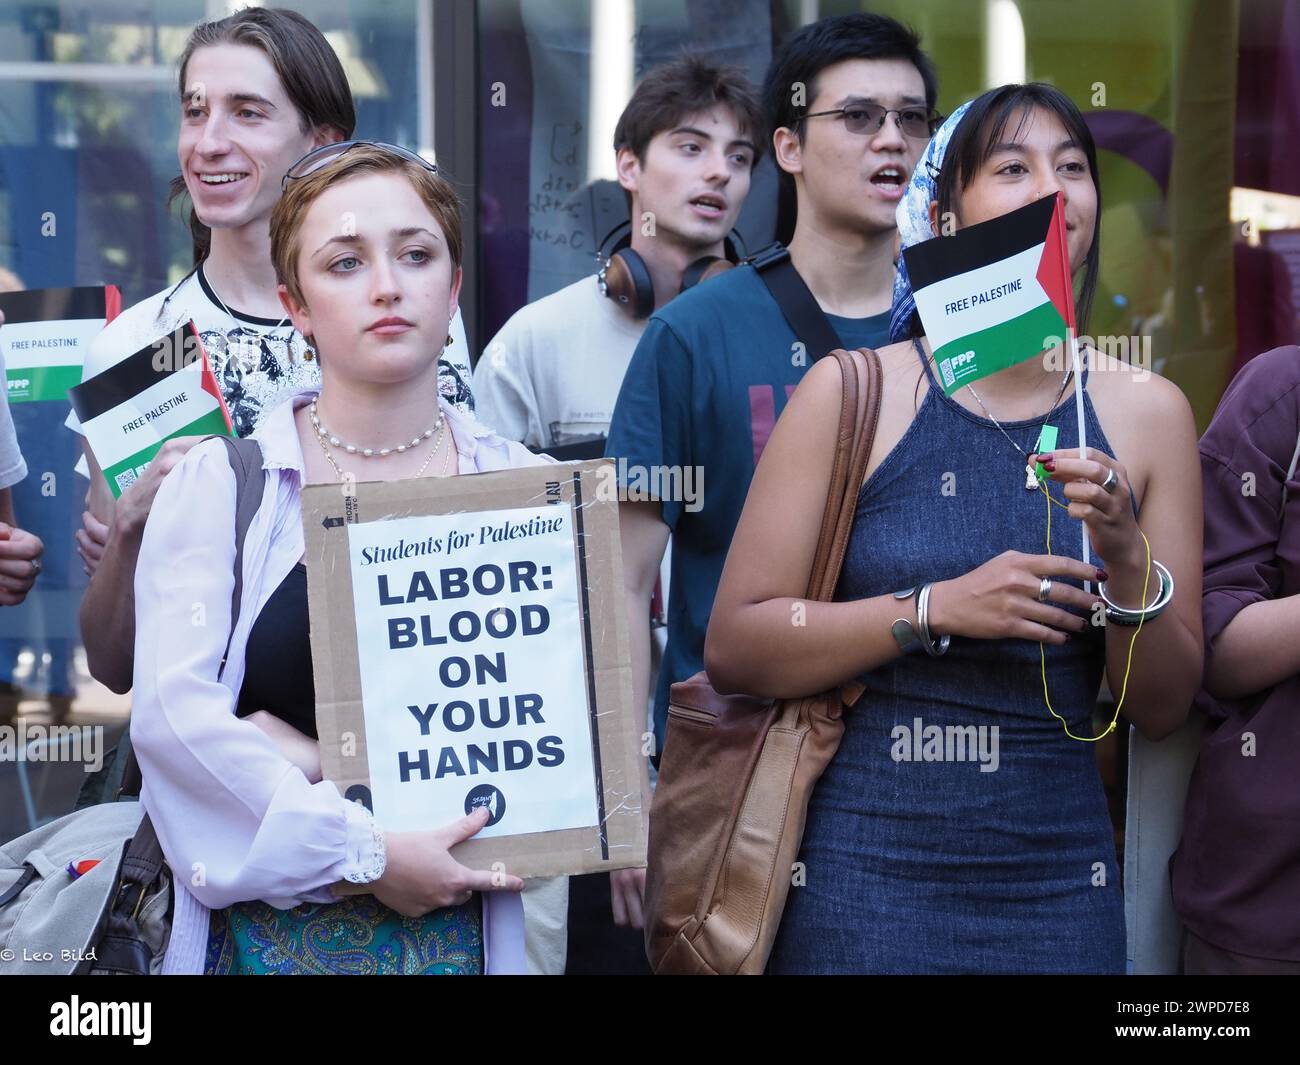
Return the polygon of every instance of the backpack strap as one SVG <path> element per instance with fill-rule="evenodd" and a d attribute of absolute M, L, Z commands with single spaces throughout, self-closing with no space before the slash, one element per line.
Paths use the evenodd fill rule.
<path fill-rule="evenodd" d="M 262 456 L 260 445 L 254 439 L 217 436 L 227 445 L 228 457 L 236 478 L 236 492 L 234 582 L 231 611 L 231 631 L 220 668 L 224 670 L 234 630 L 240 614 L 243 582 L 243 551 L 248 529 L 262 501 L 264 485 L 262 474 Z"/>
<path fill-rule="evenodd" d="M 157 882 L 165 866 L 165 858 L 150 817 L 145 813 L 134 835 L 126 845 L 116 885 L 105 915 L 105 926 L 96 944 L 95 970 L 100 973 L 127 975 L 148 975 L 151 970 L 152 951 L 145 944 L 139 922 L 139 911 L 145 897 Z"/>
<path fill-rule="evenodd" d="M 234 630 L 240 614 L 243 582 L 242 564 L 244 544 L 248 529 L 261 503 L 264 485 L 261 448 L 257 441 L 247 438 L 238 439 L 225 436 L 211 436 L 204 439 L 220 439 L 225 443 L 236 483 L 234 584 L 232 595 L 230 635 L 220 664 L 219 677 L 224 670 Z M 129 730 L 122 740 L 128 747 L 125 766 L 117 798 L 138 796 L 141 788 L 141 774 L 134 750 L 129 747 Z"/>
<path fill-rule="evenodd" d="M 825 314 L 792 263 L 787 248 L 779 242 L 774 242 L 761 250 L 748 260 L 768 289 L 797 338 L 805 344 L 812 361 L 816 361 L 843 346 Z"/>
<path fill-rule="evenodd" d="M 22 873 L 7 890 L 0 894 L 0 907 L 4 906 L 20 895 L 39 873 L 36 867 L 29 862 L 24 862 Z"/>
<path fill-rule="evenodd" d="M 105 931 L 98 944 L 100 955 L 96 969 L 118 974 L 147 975 L 150 971 L 151 953 L 143 941 L 138 919 L 142 901 L 165 867 L 165 857 L 150 816 L 147 811 L 125 850 L 115 894 L 110 904 Z M 234 584 L 231 611 L 231 634 L 228 638 L 219 673 L 224 672 L 233 633 L 240 613 L 243 581 L 242 566 L 244 545 L 248 529 L 261 503 L 264 486 L 261 449 L 255 440 L 217 436 L 225 443 L 236 483 Z M 129 749 L 122 784 L 117 796 L 139 794 L 141 782 L 140 768 L 133 749 Z M 129 743 L 129 730 L 123 742 Z"/>

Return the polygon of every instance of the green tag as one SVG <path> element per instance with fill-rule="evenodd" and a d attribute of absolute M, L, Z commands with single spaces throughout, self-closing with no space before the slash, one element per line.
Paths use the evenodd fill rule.
<path fill-rule="evenodd" d="M 1055 449 L 1058 436 L 1058 430 L 1056 426 L 1044 424 L 1041 430 L 1039 440 L 1034 453 L 1039 454 L 1049 452 Z M 1036 475 L 1040 481 L 1048 478 L 1048 472 L 1040 461 L 1036 466 Z"/>

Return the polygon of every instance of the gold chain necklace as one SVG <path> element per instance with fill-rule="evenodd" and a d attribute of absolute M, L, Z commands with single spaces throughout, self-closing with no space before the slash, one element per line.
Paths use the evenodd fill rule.
<path fill-rule="evenodd" d="M 1026 461 L 1025 471 L 1026 477 L 1024 486 L 1026 490 L 1032 491 L 1038 489 L 1038 482 L 1034 464 L 1027 461 L 1029 453 L 1020 447 L 996 418 L 992 415 L 975 390 L 969 383 L 966 387 L 985 414 Z M 1060 402 L 1073 375 L 1073 370 L 1066 373 L 1061 386 L 1047 414 L 1043 416 L 1044 424 Z"/>

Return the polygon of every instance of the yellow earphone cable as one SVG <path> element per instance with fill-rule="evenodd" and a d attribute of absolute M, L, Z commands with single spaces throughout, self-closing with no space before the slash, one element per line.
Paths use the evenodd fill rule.
<path fill-rule="evenodd" d="M 1145 618 L 1145 597 L 1151 569 L 1151 551 L 1149 541 L 1139 525 L 1139 532 L 1143 539 L 1146 549 L 1146 568 L 1143 589 L 1144 606 L 1130 642 L 1122 687 L 1113 718 L 1105 730 L 1097 736 L 1089 737 L 1075 736 L 1070 730 L 1068 722 L 1055 711 L 1051 703 L 1046 674 L 1044 645 L 1040 640 L 1040 662 L 1045 702 L 1050 713 L 1061 722 L 1065 732 L 1070 738 L 1083 742 L 1095 742 L 1105 737 L 1117 727 L 1117 720 L 1125 700 L 1135 644 Z M 1047 511 L 1047 532 L 1046 536 L 1047 554 L 1051 556 L 1051 530 L 1052 504 L 1068 510 L 1068 506 L 1052 498 L 1044 478 L 1039 479 L 1039 490 L 1043 492 L 1048 504 Z"/>

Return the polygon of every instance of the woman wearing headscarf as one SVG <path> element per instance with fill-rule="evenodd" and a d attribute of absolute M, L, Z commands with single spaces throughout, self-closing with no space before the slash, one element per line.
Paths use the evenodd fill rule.
<path fill-rule="evenodd" d="M 879 422 L 834 602 L 803 602 L 831 471 L 841 394 L 839 366 L 825 359 L 800 384 L 761 458 L 728 558 L 708 632 L 705 663 L 718 689 L 783 699 L 828 690 L 857 678 L 867 691 L 847 713 L 843 742 L 812 795 L 800 857 L 802 886 L 792 888 L 771 959 L 773 972 L 1124 972 L 1123 905 L 1113 835 L 1094 756 L 1092 714 L 1104 673 L 1129 719 L 1148 737 L 1165 736 L 1183 722 L 1200 673 L 1200 498 L 1194 423 L 1186 400 L 1173 384 L 1085 350 L 1080 375 L 1051 348 L 948 395 L 940 385 L 904 271 L 896 287 L 892 343 L 879 351 L 884 371 Z M 1055 88 L 1035 84 L 1002 86 L 962 107 L 936 132 L 897 212 L 903 248 L 1003 215 L 1045 197 L 1063 195 L 1069 257 L 1084 326 L 1097 275 L 1100 197 L 1094 143 L 1076 106 Z M 1043 425 L 1059 429 L 1056 449 L 1036 455 Z M 1078 456 L 1076 391 L 1091 447 Z M 1027 484 L 1026 465 L 1040 458 L 1048 474 Z M 1080 520 L 1095 561 L 1083 563 Z"/>

